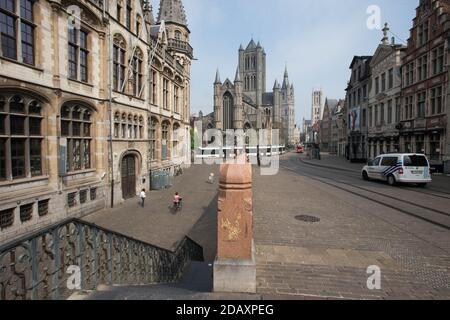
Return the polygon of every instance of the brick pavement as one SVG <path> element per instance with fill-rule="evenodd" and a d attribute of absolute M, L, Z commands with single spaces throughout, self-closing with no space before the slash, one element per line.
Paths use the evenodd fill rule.
<path fill-rule="evenodd" d="M 170 250 L 176 249 L 178 242 L 188 235 L 205 248 L 204 254 L 208 257 L 215 256 L 215 249 L 210 236 L 203 238 L 204 230 L 201 224 L 216 216 L 217 209 L 217 180 L 214 185 L 206 182 L 211 171 L 217 175 L 218 171 L 218 166 L 192 165 L 191 169 L 185 170 L 184 174 L 174 179 L 174 186 L 169 189 L 148 192 L 145 208 L 140 207 L 138 198 L 131 199 L 113 209 L 107 209 L 82 218 L 87 221 L 145 242 Z M 179 192 L 183 197 L 183 209 L 174 215 L 168 207 L 172 204 L 174 192 Z"/>
<path fill-rule="evenodd" d="M 450 299 L 450 264 L 448 250 L 449 235 L 447 231 L 438 230 L 436 227 L 422 223 L 379 205 L 364 202 L 343 192 L 288 171 L 282 168 L 277 176 L 261 176 L 254 173 L 255 233 L 255 241 L 257 252 L 257 269 L 258 293 L 265 295 L 284 295 L 355 299 L 414 299 L 443 298 Z M 382 289 L 373 291 L 367 289 L 366 282 L 369 276 L 366 272 L 370 265 L 380 266 L 382 274 Z M 295 216 L 304 214 L 321 218 L 319 223 L 311 224 L 296 220 Z M 424 239 L 416 235 L 424 234 Z M 286 155 L 287 159 L 293 155 Z"/>

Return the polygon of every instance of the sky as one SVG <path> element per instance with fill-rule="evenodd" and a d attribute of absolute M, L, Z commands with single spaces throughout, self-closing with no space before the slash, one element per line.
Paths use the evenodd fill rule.
<path fill-rule="evenodd" d="M 381 25 L 388 21 L 391 31 L 389 37 L 396 36 L 396 42 L 406 44 L 419 0 L 271 0 L 183 0 L 191 33 L 191 42 L 196 60 L 192 63 L 191 84 L 191 113 L 197 113 L 201 110 L 205 114 L 213 112 L 213 84 L 217 67 L 224 82 L 226 78 L 234 80 L 237 64 L 239 47 L 241 43 L 245 48 L 253 36 L 254 41 L 260 41 L 267 55 L 267 91 L 272 91 L 274 80 L 282 81 L 285 65 L 287 64 L 290 80 L 294 84 L 296 99 L 296 121 L 300 126 L 303 117 L 311 119 L 311 96 L 313 88 L 321 88 L 325 96 L 334 99 L 345 98 L 345 88 L 350 76 L 349 66 L 354 55 L 373 55 L 383 36 L 381 30 L 367 28 L 367 20 L 372 16 L 368 11 L 369 6 L 379 6 Z"/>

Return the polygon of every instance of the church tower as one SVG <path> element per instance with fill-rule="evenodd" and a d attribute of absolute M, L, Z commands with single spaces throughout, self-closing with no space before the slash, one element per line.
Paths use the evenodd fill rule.
<path fill-rule="evenodd" d="M 184 98 L 185 104 L 181 107 L 184 121 L 189 122 L 190 112 L 190 84 L 191 64 L 193 57 L 193 49 L 189 42 L 190 31 L 188 27 L 186 14 L 181 0 L 160 0 L 159 13 L 158 12 L 157 24 L 161 24 L 164 21 L 168 39 L 167 48 L 175 57 L 176 60 L 183 66 L 184 76 L 184 81 L 182 91 Z"/>
<path fill-rule="evenodd" d="M 262 104 L 262 96 L 266 89 L 266 54 L 263 48 L 259 42 L 256 44 L 252 38 L 244 51 L 242 44 L 239 50 L 239 63 L 240 77 L 243 84 L 243 92 L 246 96 L 250 97 L 254 106 L 260 108 Z"/>
<path fill-rule="evenodd" d="M 167 33 L 168 43 L 168 49 L 174 53 L 177 59 L 185 68 L 188 74 L 190 74 L 190 68 L 193 57 L 193 50 L 189 43 L 190 30 L 189 30 L 185 11 L 181 0 L 160 0 L 160 6 L 157 20 L 157 24 L 161 24 L 164 20 Z"/>

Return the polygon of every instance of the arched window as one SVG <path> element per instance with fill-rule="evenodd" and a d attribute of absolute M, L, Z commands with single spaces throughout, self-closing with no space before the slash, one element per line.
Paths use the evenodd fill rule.
<path fill-rule="evenodd" d="M 133 90 L 133 95 L 138 97 L 141 95 L 141 91 L 143 83 L 143 59 L 144 59 L 142 51 L 138 48 L 137 48 L 134 55 L 132 62 L 133 80 L 132 78 Z"/>
<path fill-rule="evenodd" d="M 0 96 L 0 180 L 11 180 L 30 177 L 40 176 L 43 174 L 42 161 L 42 143 L 44 136 L 42 132 L 42 125 L 41 102 L 30 97 L 16 94 L 12 96 Z"/>
<path fill-rule="evenodd" d="M 126 43 L 121 35 L 114 35 L 113 56 L 113 87 L 115 91 L 123 92 L 125 88 L 124 84 L 125 82 L 126 58 Z"/>
<path fill-rule="evenodd" d="M 66 172 L 70 172 L 84 170 L 92 168 L 91 151 L 91 145 L 92 137 L 91 133 L 92 121 L 92 112 L 89 108 L 77 103 L 66 103 L 61 110 L 61 137 L 67 138 Z"/>
<path fill-rule="evenodd" d="M 116 112 L 114 116 L 114 136 L 115 138 L 119 138 L 120 136 L 120 118 L 121 120 L 120 113 L 118 112 Z"/>
<path fill-rule="evenodd" d="M 122 115 L 122 121 L 121 128 L 122 136 L 121 134 L 122 139 L 125 139 L 126 138 L 127 130 L 127 126 L 126 124 L 127 120 L 127 116 L 124 112 Z"/>
<path fill-rule="evenodd" d="M 132 139 L 133 137 L 133 118 L 131 114 L 129 114 L 127 120 L 128 118 L 127 125 L 127 134 L 128 132 L 127 137 L 128 139 Z"/>
<path fill-rule="evenodd" d="M 226 92 L 223 97 L 223 129 L 225 130 L 229 129 L 233 129 L 233 99 L 232 95 L 228 92 Z"/>
<path fill-rule="evenodd" d="M 135 115 L 133 121 L 133 139 L 137 139 L 139 138 L 138 133 L 138 117 L 139 116 Z"/>
<path fill-rule="evenodd" d="M 182 35 L 180 31 L 179 30 L 175 30 L 175 39 L 178 40 L 182 40 Z"/>
<path fill-rule="evenodd" d="M 144 139 L 144 119 L 141 115 L 139 118 L 139 137 L 137 138 L 141 139 Z"/>
<path fill-rule="evenodd" d="M 148 121 L 149 125 L 148 131 L 149 141 L 150 143 L 149 148 L 150 160 L 156 160 L 156 151 L 157 131 L 157 127 L 158 123 L 157 119 L 152 117 L 151 119 L 150 117 Z"/>

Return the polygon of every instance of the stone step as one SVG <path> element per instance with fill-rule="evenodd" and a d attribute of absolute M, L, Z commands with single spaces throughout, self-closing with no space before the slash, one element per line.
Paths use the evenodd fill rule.
<path fill-rule="evenodd" d="M 89 291 L 77 292 L 68 299 L 73 300 L 258 300 L 262 298 L 258 295 L 238 294 L 230 294 L 212 293 L 213 277 L 213 267 L 210 263 L 192 262 L 187 268 L 185 273 L 178 283 L 170 284 L 147 285 L 139 286 L 107 286 L 103 285 L 99 286 L 97 292 Z"/>

